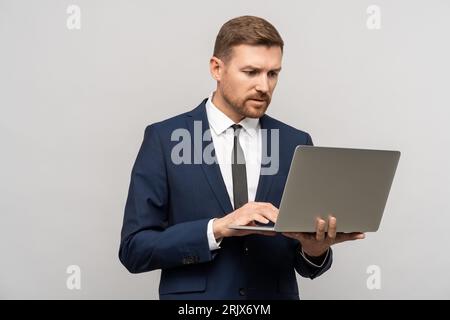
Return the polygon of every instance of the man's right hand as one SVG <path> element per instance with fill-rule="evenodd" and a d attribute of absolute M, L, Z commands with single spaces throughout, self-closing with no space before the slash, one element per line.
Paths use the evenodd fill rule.
<path fill-rule="evenodd" d="M 279 209 L 274 206 L 270 203 L 262 202 L 250 202 L 236 210 L 221 218 L 214 220 L 213 225 L 213 230 L 215 238 L 218 239 L 226 237 L 239 236 L 243 236 L 251 234 L 259 234 L 271 236 L 275 236 L 276 232 L 259 231 L 249 230 L 234 230 L 227 227 L 231 225 L 248 226 L 255 226 L 257 222 L 265 224 L 269 223 L 270 220 L 275 223 L 277 218 Z"/>

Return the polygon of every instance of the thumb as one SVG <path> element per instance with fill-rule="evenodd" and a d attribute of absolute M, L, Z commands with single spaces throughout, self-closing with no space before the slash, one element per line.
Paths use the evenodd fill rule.
<path fill-rule="evenodd" d="M 351 233 L 340 233 L 336 235 L 335 243 L 339 243 L 343 242 L 348 241 L 360 240 L 365 238 L 365 234 L 363 233 L 358 232 L 355 232 Z"/>

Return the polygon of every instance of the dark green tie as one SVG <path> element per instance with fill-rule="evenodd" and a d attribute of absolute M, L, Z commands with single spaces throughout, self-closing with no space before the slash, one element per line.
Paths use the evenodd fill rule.
<path fill-rule="evenodd" d="M 234 208 L 235 210 L 239 208 L 248 202 L 248 194 L 247 183 L 246 168 L 245 159 L 243 151 L 239 142 L 239 135 L 242 129 L 242 126 L 236 124 L 231 126 L 234 131 L 234 141 L 232 155 L 232 169 L 233 191 Z"/>

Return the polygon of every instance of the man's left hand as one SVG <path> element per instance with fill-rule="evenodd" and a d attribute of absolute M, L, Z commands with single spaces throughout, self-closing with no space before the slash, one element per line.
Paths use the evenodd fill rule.
<path fill-rule="evenodd" d="M 335 217 L 329 217 L 328 222 L 328 230 L 326 233 L 326 220 L 319 218 L 316 221 L 316 233 L 296 232 L 285 232 L 283 235 L 300 241 L 304 253 L 312 257 L 318 257 L 324 254 L 332 245 L 343 242 L 361 239 L 365 239 L 365 234 L 360 232 L 346 233 L 337 233 L 336 230 L 337 222 Z"/>

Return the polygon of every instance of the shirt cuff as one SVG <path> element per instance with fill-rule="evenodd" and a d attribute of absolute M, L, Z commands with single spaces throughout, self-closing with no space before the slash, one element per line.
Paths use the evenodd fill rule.
<path fill-rule="evenodd" d="M 315 267 L 319 268 L 323 267 L 323 266 L 327 260 L 329 254 L 330 248 L 327 249 L 326 254 L 321 264 L 319 265 L 315 263 L 314 263 L 307 258 L 305 252 L 304 254 L 303 248 L 302 248 L 300 253 L 305 260 L 310 264 Z"/>
<path fill-rule="evenodd" d="M 222 241 L 222 238 L 221 238 L 217 241 L 216 241 L 213 230 L 213 221 L 216 219 L 212 219 L 208 222 L 207 229 L 207 235 L 210 252 L 211 251 L 219 249 L 220 249 L 220 245 Z"/>

